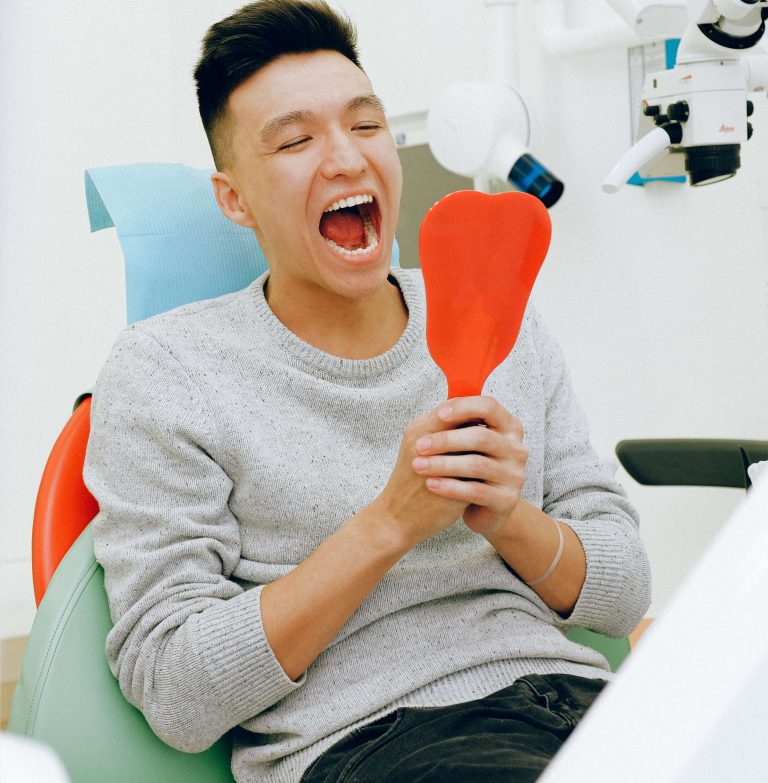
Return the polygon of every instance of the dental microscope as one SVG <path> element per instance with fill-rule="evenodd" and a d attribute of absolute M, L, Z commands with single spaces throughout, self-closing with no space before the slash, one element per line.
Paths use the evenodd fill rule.
<path fill-rule="evenodd" d="M 616 193 L 636 171 L 644 178 L 687 175 L 691 185 L 698 186 L 719 182 L 734 176 L 739 168 L 741 146 L 751 138 L 753 130 L 750 120 L 755 108 L 747 93 L 768 90 L 768 57 L 765 53 L 749 54 L 763 37 L 768 16 L 768 0 L 688 0 L 688 25 L 680 42 L 675 66 L 669 70 L 648 74 L 644 85 L 637 143 L 626 152 L 611 171 L 602 186 L 606 193 Z"/>

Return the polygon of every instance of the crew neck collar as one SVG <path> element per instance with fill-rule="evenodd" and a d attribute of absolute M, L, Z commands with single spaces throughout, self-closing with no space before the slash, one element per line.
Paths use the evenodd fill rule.
<path fill-rule="evenodd" d="M 377 356 L 366 359 L 347 359 L 327 353 L 310 345 L 285 327 L 272 311 L 265 298 L 264 287 L 269 275 L 268 271 L 255 280 L 251 286 L 257 316 L 276 350 L 282 353 L 287 361 L 308 370 L 341 380 L 362 380 L 390 372 L 408 360 L 416 348 L 425 344 L 425 308 L 422 281 L 416 270 L 405 270 L 394 267 L 390 272 L 390 282 L 399 287 L 408 310 L 408 319 L 406 327 L 399 339 L 389 350 Z"/>

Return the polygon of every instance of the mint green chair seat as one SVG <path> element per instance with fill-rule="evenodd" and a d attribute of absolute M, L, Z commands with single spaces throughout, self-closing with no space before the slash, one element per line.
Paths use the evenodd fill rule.
<path fill-rule="evenodd" d="M 188 781 L 204 783 L 234 783 L 230 769 L 231 741 L 227 735 L 205 752 L 190 754 L 173 749 L 155 735 L 141 713 L 126 701 L 108 666 L 104 650 L 106 637 L 112 625 L 103 584 L 103 571 L 94 558 L 91 528 L 87 527 L 73 545 L 56 570 L 41 602 L 33 625 L 14 698 L 8 730 L 38 739 L 53 748 L 61 759 L 73 783 L 179 783 Z"/>
<path fill-rule="evenodd" d="M 617 672 L 624 659 L 630 654 L 630 642 L 627 637 L 617 638 L 612 638 L 584 628 L 576 628 L 569 629 L 565 636 L 575 642 L 597 650 L 606 658 L 613 672 Z"/>
<path fill-rule="evenodd" d="M 34 622 L 13 703 L 9 731 L 33 737 L 51 746 L 60 755 L 73 783 L 187 783 L 233 783 L 230 767 L 231 741 L 227 735 L 205 752 L 191 755 L 171 748 L 154 734 L 141 713 L 125 700 L 108 666 L 104 649 L 111 622 L 103 581 L 103 571 L 94 558 L 91 526 L 86 528 L 60 563 L 45 593 Z M 575 641 L 593 647 L 604 654 L 615 671 L 629 651 L 627 639 L 611 639 L 584 629 L 572 629 L 567 635 Z"/>

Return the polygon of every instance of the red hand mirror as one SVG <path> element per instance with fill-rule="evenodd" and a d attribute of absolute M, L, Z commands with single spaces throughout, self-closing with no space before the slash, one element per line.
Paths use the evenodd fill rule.
<path fill-rule="evenodd" d="M 551 220 L 542 202 L 529 194 L 512 192 L 490 195 L 475 191 L 459 191 L 442 198 L 427 213 L 420 228 L 419 251 L 426 290 L 427 312 L 427 342 L 430 353 L 448 379 L 448 398 L 479 395 L 488 376 L 510 353 L 516 341 L 530 293 L 549 246 L 551 234 Z"/>

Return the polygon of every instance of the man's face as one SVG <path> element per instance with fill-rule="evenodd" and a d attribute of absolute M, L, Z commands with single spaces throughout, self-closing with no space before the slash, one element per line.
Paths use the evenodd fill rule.
<path fill-rule="evenodd" d="M 338 295 L 355 298 L 375 292 L 387 275 L 398 212 L 402 181 L 400 163 L 381 106 L 365 73 L 338 52 L 323 51 L 282 57 L 255 73 L 231 94 L 227 108 L 232 129 L 230 161 L 224 173 L 238 197 L 243 213 L 237 221 L 254 229 L 270 264 L 270 285 L 317 291 L 317 287 Z"/>

